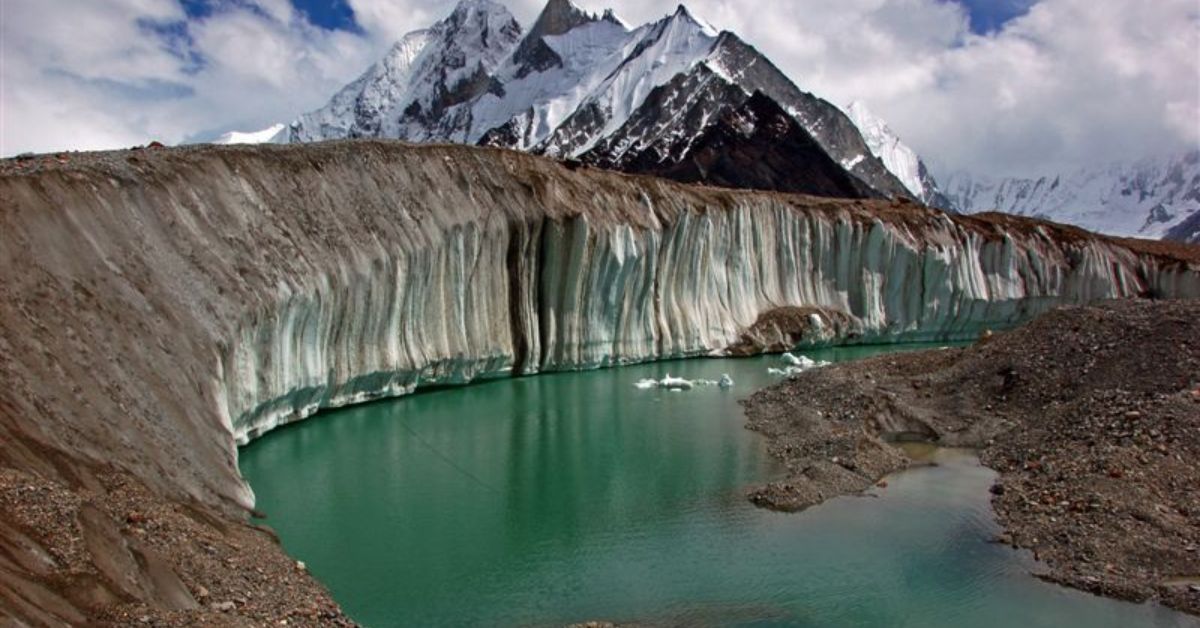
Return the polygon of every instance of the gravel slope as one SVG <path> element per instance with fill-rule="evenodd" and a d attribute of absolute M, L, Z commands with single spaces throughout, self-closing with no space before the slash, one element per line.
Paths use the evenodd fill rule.
<path fill-rule="evenodd" d="M 1155 599 L 1188 613 L 1200 614 L 1200 441 L 1200 301 L 1125 301 L 1056 310 L 1015 331 L 993 336 L 971 347 L 882 357 L 810 371 L 753 396 L 746 402 L 750 428 L 767 436 L 771 453 L 786 464 L 789 477 L 752 491 L 749 499 L 760 506 L 793 511 L 837 495 L 861 491 L 909 462 L 884 441 L 917 437 L 945 445 L 978 447 L 983 461 L 1001 474 L 992 491 L 998 518 L 1007 531 L 997 540 L 1030 549 L 1049 567 L 1046 579 L 1099 594 L 1136 601 Z"/>

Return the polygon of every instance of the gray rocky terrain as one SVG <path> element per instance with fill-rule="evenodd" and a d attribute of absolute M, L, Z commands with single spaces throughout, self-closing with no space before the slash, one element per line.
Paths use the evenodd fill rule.
<path fill-rule="evenodd" d="M 786 464 L 788 477 L 752 491 L 750 501 L 765 507 L 795 511 L 837 495 L 862 491 L 911 462 L 893 443 L 904 440 L 979 449 L 983 462 L 1001 474 L 991 493 L 998 517 L 1006 531 L 997 541 L 1029 549 L 1050 568 L 1043 578 L 1096 593 L 1134 601 L 1156 600 L 1193 614 L 1200 614 L 1200 414 L 1200 301 L 1115 302 L 1056 310 L 1015 331 L 997 334 L 972 347 L 888 356 L 814 370 L 756 394 L 747 402 L 750 427 L 768 437 L 771 452 Z"/>

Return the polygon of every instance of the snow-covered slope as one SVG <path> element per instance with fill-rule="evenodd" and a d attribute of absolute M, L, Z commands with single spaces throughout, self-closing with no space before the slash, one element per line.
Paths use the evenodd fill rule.
<path fill-rule="evenodd" d="M 305 115 L 291 125 L 291 141 L 312 141 L 350 137 L 388 137 L 419 141 L 470 142 L 474 103 L 486 93 L 501 94 L 504 90 L 492 75 L 520 42 L 522 29 L 504 6 L 487 0 L 462 0 L 448 17 L 426 30 L 417 31 L 404 36 L 381 61 L 335 95 L 326 107 Z"/>
<path fill-rule="evenodd" d="M 861 157 L 871 151 L 852 121 L 833 105 L 798 88 L 764 56 L 729 32 L 720 32 L 682 7 L 660 20 L 632 29 L 609 11 L 599 15 L 586 13 L 566 0 L 551 0 L 526 34 L 503 6 L 486 0 L 463 0 L 446 20 L 403 38 L 387 57 L 337 94 L 326 107 L 305 115 L 290 126 L 292 142 L 353 137 L 377 137 L 493 145 L 604 164 L 621 170 L 624 159 L 645 161 L 644 151 L 687 147 L 700 136 L 725 113 L 739 109 L 758 90 L 776 100 L 831 157 L 882 196 L 910 195 L 903 184 L 879 159 Z M 693 116 L 685 129 L 675 123 L 688 114 Z M 647 107 L 649 96 L 659 95 L 656 105 Z"/>
<path fill-rule="evenodd" d="M 278 123 L 260 131 L 248 132 L 231 131 L 223 134 L 211 143 L 224 145 L 237 144 L 288 143 L 288 128 L 286 124 Z"/>
<path fill-rule="evenodd" d="M 992 210 L 1021 215 L 1041 217 L 1103 233 L 1157 239 L 1171 234 L 1176 239 L 1200 242 L 1200 233 L 1183 227 L 1186 221 L 1194 225 L 1200 208 L 1200 149 L 1172 157 L 1148 159 L 1130 164 L 1117 164 L 1097 169 L 1084 169 L 1068 174 L 1029 178 L 994 179 L 959 173 L 945 179 L 943 188 L 956 208 L 966 214 Z"/>
<path fill-rule="evenodd" d="M 580 105 L 539 147 L 539 151 L 552 156 L 577 157 L 619 129 L 645 100 L 652 90 L 691 68 L 703 59 L 716 41 L 717 32 L 693 18 L 682 5 L 673 15 L 634 31 L 621 48 L 622 58 L 619 64 Z"/>
<path fill-rule="evenodd" d="M 845 112 L 859 129 L 872 154 L 881 160 L 886 168 L 895 175 L 916 198 L 929 205 L 951 210 L 951 205 L 940 189 L 924 163 L 915 151 L 903 143 L 887 123 L 877 116 L 861 101 L 854 101 L 846 107 Z M 855 159 L 866 158 L 861 156 Z"/>

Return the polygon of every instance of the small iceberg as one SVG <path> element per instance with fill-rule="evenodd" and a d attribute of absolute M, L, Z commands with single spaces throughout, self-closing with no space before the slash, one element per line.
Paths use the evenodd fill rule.
<path fill-rule="evenodd" d="M 768 374 L 778 376 L 790 377 L 812 369 L 829 365 L 829 362 L 814 360 L 806 356 L 797 356 L 789 352 L 784 354 L 780 357 L 788 365 L 781 369 L 772 367 L 768 367 Z"/>
<path fill-rule="evenodd" d="M 660 387 L 670 390 L 691 390 L 694 386 L 693 382 L 682 378 L 674 378 L 668 373 L 659 383 Z"/>
<path fill-rule="evenodd" d="M 686 379 L 673 377 L 668 373 L 662 380 L 648 379 L 644 379 L 640 380 L 633 385 L 637 388 L 642 389 L 661 388 L 674 391 L 679 391 L 690 390 L 695 386 L 695 382 Z"/>
<path fill-rule="evenodd" d="M 727 374 L 722 374 L 720 380 L 697 379 L 691 380 L 672 376 L 668 373 L 665 377 L 660 380 L 649 378 L 640 380 L 634 383 L 635 387 L 643 390 L 655 388 L 660 388 L 672 391 L 684 391 L 703 386 L 727 389 L 733 387 L 735 381 Z"/>

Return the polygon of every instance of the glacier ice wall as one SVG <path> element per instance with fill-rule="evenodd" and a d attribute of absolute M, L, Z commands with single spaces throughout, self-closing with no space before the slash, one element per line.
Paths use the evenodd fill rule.
<path fill-rule="evenodd" d="M 791 306 L 815 308 L 855 321 L 854 336 L 821 341 L 868 342 L 973 338 L 984 328 L 1004 328 L 1056 305 L 1135 296 L 1200 297 L 1200 257 L 1195 250 L 1105 237 L 1037 221 L 1010 217 L 952 217 L 916 206 L 729 191 L 564 166 L 523 154 L 487 149 L 374 142 L 346 142 L 304 146 L 193 148 L 127 157 L 122 152 L 76 157 L 70 165 L 31 174 L 0 176 L 4 227 L 0 235 L 0 373 L 11 383 L 0 395 L 0 430 L 38 450 L 49 449 L 128 469 L 158 488 L 204 500 L 250 505 L 253 497 L 237 473 L 235 444 L 320 410 L 409 392 L 419 386 L 722 352 L 764 313 Z M 7 415 L 33 419 L 9 424 Z"/>
<path fill-rule="evenodd" d="M 718 207 L 663 198 L 661 208 L 648 195 L 637 207 L 648 223 L 636 226 L 612 218 L 602 197 L 596 211 L 554 218 L 541 217 L 480 227 L 471 222 L 436 234 L 415 250 L 379 249 L 317 278 L 280 286 L 273 316 L 242 328 L 226 365 L 229 412 L 238 442 L 243 443 L 280 424 L 307 417 L 319 410 L 409 393 L 420 385 L 465 383 L 481 377 L 593 367 L 719 353 L 763 313 L 786 306 L 815 307 L 849 314 L 858 321 L 856 338 L 837 338 L 834 342 L 885 342 L 972 339 L 984 329 L 1010 327 L 1056 305 L 1152 294 L 1200 296 L 1200 285 L 1193 270 L 1168 269 L 1108 241 L 1088 239 L 1066 247 L 1046 231 L 986 233 L 940 214 L 930 214 L 920 229 L 832 206 L 820 212 L 772 197 L 728 197 Z"/>

